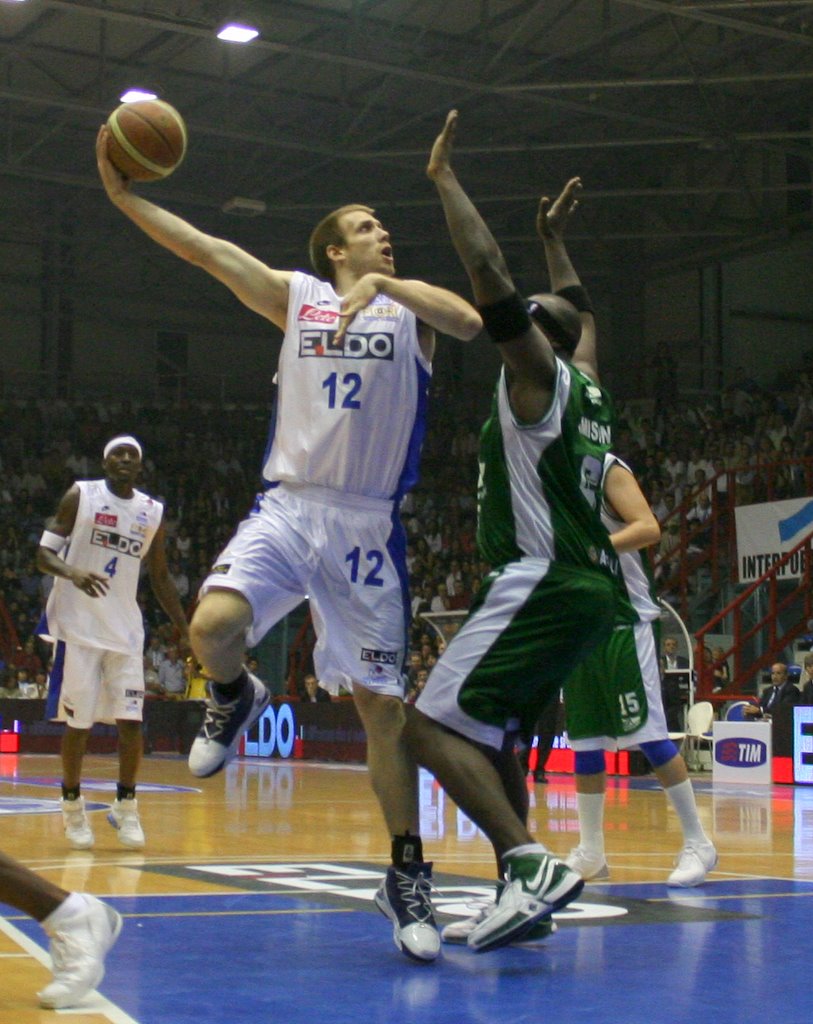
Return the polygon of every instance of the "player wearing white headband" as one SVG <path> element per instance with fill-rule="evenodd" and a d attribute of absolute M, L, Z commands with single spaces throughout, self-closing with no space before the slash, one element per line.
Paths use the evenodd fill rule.
<path fill-rule="evenodd" d="M 188 637 L 187 621 L 167 566 L 162 504 L 134 486 L 142 467 L 143 450 L 136 437 L 118 434 L 103 449 L 104 479 L 76 481 L 63 497 L 39 541 L 37 568 L 56 577 L 40 632 L 56 641 L 50 682 L 48 713 L 67 723 L 62 743 L 62 808 L 66 837 L 73 848 L 89 849 L 95 842 L 80 791 L 81 771 L 88 735 L 94 722 L 116 723 L 119 740 L 119 778 L 116 798 L 108 818 L 123 845 L 137 849 L 145 844 L 135 796 L 136 778 L 143 751 L 142 720 L 144 689 L 143 662 L 144 626 L 136 598 L 142 559 L 146 564 L 153 591 L 185 643 Z"/>

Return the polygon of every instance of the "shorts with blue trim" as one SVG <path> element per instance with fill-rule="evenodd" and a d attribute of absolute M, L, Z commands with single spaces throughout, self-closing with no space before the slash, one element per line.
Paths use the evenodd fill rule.
<path fill-rule="evenodd" d="M 354 681 L 375 692 L 404 697 L 409 605 L 405 550 L 405 535 L 393 503 L 318 487 L 282 484 L 265 492 L 220 555 L 201 588 L 201 596 L 214 589 L 232 589 L 242 594 L 251 606 L 254 618 L 245 643 L 254 647 L 273 626 L 308 598 L 317 640 L 314 652 L 314 668 L 321 685 L 334 694 Z"/>

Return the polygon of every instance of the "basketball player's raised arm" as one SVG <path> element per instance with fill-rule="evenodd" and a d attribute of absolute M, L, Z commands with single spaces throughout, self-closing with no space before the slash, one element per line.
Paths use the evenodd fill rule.
<path fill-rule="evenodd" d="M 497 343 L 502 358 L 516 380 L 522 383 L 526 398 L 531 397 L 530 405 L 536 409 L 516 410 L 523 419 L 533 419 L 540 408 L 544 412 L 556 383 L 557 365 L 553 349 L 543 334 L 525 317 L 527 325 L 511 336 L 511 323 L 517 323 L 524 312 L 524 300 L 518 296 L 499 246 L 474 205 L 460 184 L 451 166 L 451 156 L 457 120 L 457 110 L 448 114 L 444 127 L 433 146 L 427 167 L 427 174 L 434 183 L 442 202 L 451 239 L 471 282 L 478 310 L 488 307 L 497 309 L 503 337 L 496 337 L 494 331 L 489 328 L 489 334 Z M 521 301 L 523 309 L 516 308 Z M 533 389 L 539 393 L 531 396 Z"/>
<path fill-rule="evenodd" d="M 633 474 L 623 466 L 615 463 L 610 467 L 604 482 L 604 497 L 626 525 L 609 536 L 617 553 L 621 554 L 642 549 L 660 541 L 661 532 L 659 524 Z"/>
<path fill-rule="evenodd" d="M 232 243 L 202 232 L 183 219 L 132 192 L 128 181 L 107 158 L 107 128 L 103 126 L 99 132 L 96 145 L 97 164 L 102 182 L 109 198 L 116 207 L 154 241 L 186 261 L 203 269 L 227 286 L 244 305 L 273 322 L 281 329 L 285 328 L 291 272 L 274 270 Z"/>
<path fill-rule="evenodd" d="M 570 362 L 597 382 L 599 381 L 596 325 L 592 310 L 581 309 L 579 299 L 586 295 L 579 277 L 571 261 L 564 242 L 564 233 L 570 218 L 578 207 L 582 184 L 580 178 L 576 177 L 569 180 L 558 197 L 552 202 L 548 196 L 541 197 L 537 211 L 536 226 L 537 232 L 543 242 L 551 290 L 572 302 L 579 311 L 582 327 L 581 337 Z"/>

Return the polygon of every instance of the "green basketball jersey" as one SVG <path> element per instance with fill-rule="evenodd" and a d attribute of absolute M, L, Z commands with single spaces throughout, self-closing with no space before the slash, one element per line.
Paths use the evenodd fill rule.
<path fill-rule="evenodd" d="M 539 423 L 529 425 L 518 423 L 510 408 L 505 371 L 501 373 L 495 392 L 491 415 L 481 431 L 478 500 L 478 544 L 483 557 L 496 567 L 528 555 L 586 567 L 601 567 L 620 581 L 619 561 L 600 518 L 604 457 L 612 443 L 612 405 L 608 393 L 574 367 L 557 359 L 557 380 L 550 409 Z"/>

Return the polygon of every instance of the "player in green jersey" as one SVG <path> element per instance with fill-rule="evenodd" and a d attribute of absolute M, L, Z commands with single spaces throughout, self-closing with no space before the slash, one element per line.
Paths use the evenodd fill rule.
<path fill-rule="evenodd" d="M 472 283 L 475 299 L 492 341 L 497 344 L 504 364 L 496 389 L 492 413 L 481 434 L 478 538 L 482 554 L 495 568 L 484 583 L 467 619 L 437 664 L 408 722 L 407 735 L 417 760 L 432 771 L 456 803 L 486 832 L 496 850 L 505 880 L 494 907 L 468 936 L 469 947 L 482 951 L 520 939 L 581 892 L 582 878 L 535 841 L 524 824 L 527 797 L 513 746 L 518 732 L 529 734 L 541 710 L 582 659 L 610 633 L 616 612 L 618 560 L 598 515 L 604 450 L 596 441 L 610 439 L 611 407 L 604 391 L 569 361 L 582 330 L 575 307 L 561 296 L 534 296 L 531 313 L 518 295 L 498 245 L 452 171 L 450 159 L 457 114 L 452 111 L 433 148 L 427 172 L 439 191 L 453 242 Z"/>
<path fill-rule="evenodd" d="M 701 883 L 717 861 L 717 852 L 702 827 L 686 765 L 674 743 L 669 738 L 662 702 L 656 650 L 660 609 L 649 574 L 645 548 L 660 539 L 658 524 L 630 469 L 610 452 L 607 444 L 602 473 L 602 518 L 621 562 L 624 589 L 617 608 L 617 622 L 611 635 L 578 667 L 565 686 L 566 728 L 570 744 L 574 748 L 580 839 L 565 861 L 586 879 L 607 877 L 603 828 L 606 782 L 604 750 L 639 748 L 650 763 L 678 817 L 685 843 L 666 884 L 691 888 Z M 580 282 L 567 253 L 563 237 L 570 217 L 579 205 L 581 179 L 571 178 L 553 205 L 546 196 L 540 200 L 536 222 L 537 232 L 543 243 L 551 285 L 559 294 L 578 296 Z M 597 335 L 592 311 L 582 308 L 582 335 L 573 359 L 595 383 L 599 383 Z M 599 436 L 595 440 L 600 447 L 606 438 Z"/>

